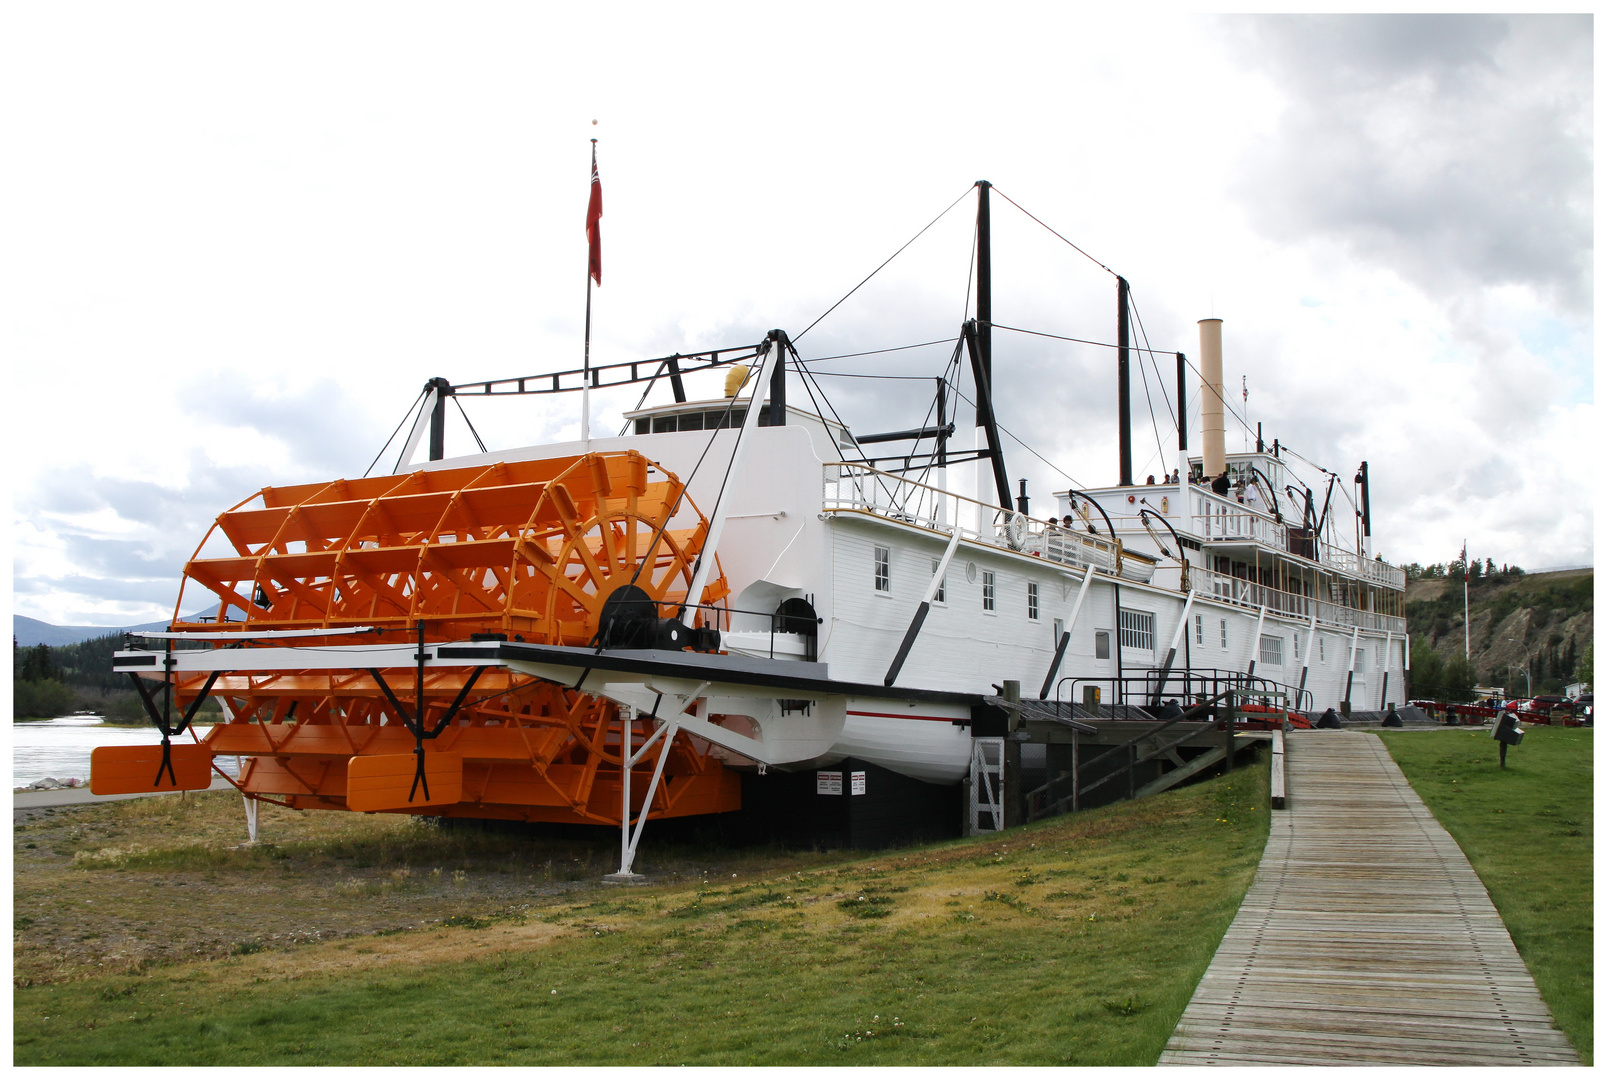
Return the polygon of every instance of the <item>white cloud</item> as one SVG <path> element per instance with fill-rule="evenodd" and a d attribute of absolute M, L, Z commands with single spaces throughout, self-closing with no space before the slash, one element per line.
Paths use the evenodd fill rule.
<path fill-rule="evenodd" d="M 744 7 L 622 7 L 601 24 L 591 13 L 495 4 L 465 10 L 288 4 L 261 18 L 242 9 L 152 5 L 10 10 L 0 61 L 15 167 L 0 182 L 16 219 L 8 241 L 6 345 L 21 411 L 14 437 L 14 609 L 53 622 L 157 619 L 169 612 L 179 569 L 214 515 L 264 485 L 361 474 L 427 378 L 497 378 L 575 365 L 580 357 L 588 138 L 598 136 L 606 197 L 604 287 L 595 294 L 593 355 L 607 361 L 755 341 L 775 325 L 797 333 L 975 180 L 984 177 L 1131 281 L 1152 343 L 1196 354 L 1195 319 L 1225 317 L 1230 381 L 1249 378 L 1251 414 L 1274 436 L 1343 475 L 1370 460 L 1380 545 L 1396 561 L 1440 561 L 1469 540 L 1498 561 L 1537 565 L 1590 561 L 1595 536 L 1578 464 L 1593 441 L 1591 45 L 1589 19 L 1256 19 L 1086 15 L 1022 4 L 961 25 L 968 8 L 812 7 L 807 17 Z M 1114 365 L 1108 350 L 1000 333 L 995 368 L 1004 423 L 1086 485 L 1115 480 Z M 967 203 L 803 340 L 812 356 L 950 337 L 964 315 L 971 227 Z M 1106 342 L 1114 335 L 1112 278 L 995 198 L 996 318 L 1009 324 Z M 466 402 L 487 442 L 510 447 L 575 434 L 575 401 Z M 927 405 L 918 384 L 823 380 L 846 419 L 867 430 L 918 424 Z M 1163 469 L 1143 393 L 1135 381 L 1135 471 Z M 944 348 L 875 359 L 876 371 L 933 376 L 948 354 Z M 1041 501 L 1066 481 L 1015 448 L 1009 465 Z M 599 394 L 597 426 L 608 430 L 635 393 Z M 1159 400 L 1160 444 L 1174 446 Z M 1142 39 L 1141 63 L 1118 47 Z"/>

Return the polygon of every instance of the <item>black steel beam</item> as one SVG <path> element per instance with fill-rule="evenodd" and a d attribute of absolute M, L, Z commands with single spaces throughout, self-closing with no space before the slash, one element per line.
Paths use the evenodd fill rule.
<path fill-rule="evenodd" d="M 979 421 L 984 430 L 993 469 L 1000 505 L 1006 510 L 1013 510 L 1013 502 L 994 415 L 990 382 L 982 357 L 977 323 L 973 320 L 965 323 L 964 334 L 970 357 L 976 385 Z"/>
<path fill-rule="evenodd" d="M 1118 414 L 1120 471 L 1119 482 L 1120 486 L 1132 486 L 1132 472 L 1131 423 L 1130 410 L 1129 333 L 1128 311 L 1129 305 L 1129 286 L 1125 278 L 1118 276 L 1117 346 L 1118 350 Z"/>

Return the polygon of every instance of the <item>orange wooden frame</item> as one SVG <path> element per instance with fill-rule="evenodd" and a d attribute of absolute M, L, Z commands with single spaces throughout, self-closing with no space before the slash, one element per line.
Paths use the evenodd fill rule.
<path fill-rule="evenodd" d="M 708 526 L 676 478 L 633 450 L 269 489 L 221 514 L 187 565 L 172 628 L 215 631 L 292 630 L 373 626 L 379 641 L 414 641 L 421 620 L 427 641 L 461 640 L 479 632 L 537 643 L 585 645 L 594 639 L 603 603 L 614 589 L 632 582 L 669 616 L 685 597 Z M 626 721 L 612 703 L 499 669 L 484 671 L 450 727 L 425 745 L 430 752 L 462 756 L 462 801 L 419 810 L 436 815 L 619 825 L 621 809 L 620 748 L 627 723 L 638 747 L 654 727 L 651 721 Z M 223 674 L 211 693 L 228 704 L 229 721 L 214 726 L 202 744 L 213 754 L 242 757 L 241 789 L 306 808 L 346 808 L 350 763 L 355 757 L 411 754 L 414 740 L 369 672 L 305 670 Z M 740 778 L 724 768 L 705 741 L 682 734 L 673 745 L 649 818 L 718 812 L 740 807 Z M 469 669 L 429 668 L 423 686 L 422 713 L 427 726 L 438 722 L 469 676 Z M 381 672 L 408 712 L 419 711 L 412 668 Z M 217 621 L 188 622 L 178 613 L 198 605 L 196 587 L 218 599 Z M 632 774 L 633 816 L 639 812 L 652 765 L 645 763 Z M 730 592 L 717 565 L 703 602 L 718 605 Z M 181 706 L 199 692 L 203 677 L 183 676 L 174 690 Z M 298 649 L 351 641 L 313 637 L 293 642 Z M 704 624 L 713 613 L 702 609 L 686 621 Z"/>

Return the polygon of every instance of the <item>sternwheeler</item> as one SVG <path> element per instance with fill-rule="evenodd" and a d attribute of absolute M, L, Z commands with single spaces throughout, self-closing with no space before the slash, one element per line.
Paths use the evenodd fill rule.
<path fill-rule="evenodd" d="M 218 757 L 240 758 L 237 785 L 247 798 L 306 808 L 609 826 L 621 830 L 624 877 L 648 820 L 742 814 L 781 838 L 861 845 L 954 834 L 1135 794 L 1233 763 L 1236 735 L 1259 718 L 1304 725 L 1319 710 L 1375 710 L 1405 696 L 1404 574 L 1373 551 L 1367 463 L 1341 476 L 1256 433 L 1254 451 L 1226 453 L 1221 320 L 1200 321 L 1197 366 L 1182 352 L 1159 353 L 1130 341 L 1128 282 L 1116 276 L 1117 483 L 1051 492 L 1053 514 L 1033 515 L 1023 480 L 1013 490 L 992 385 L 1012 378 L 1008 363 L 993 364 L 989 184 L 976 184 L 976 303 L 919 403 L 917 427 L 861 431 L 839 416 L 784 330 L 747 345 L 491 381 L 428 383 L 392 474 L 260 490 L 221 514 L 186 566 L 171 628 L 116 655 L 165 737 L 161 746 L 97 749 L 91 783 L 97 793 L 206 788 Z M 630 384 L 643 389 L 618 435 L 446 457 L 447 401 L 578 393 Z M 1136 484 L 1132 475 L 1129 364 L 1175 365 L 1175 468 Z M 226 717 L 198 742 L 186 727 L 205 697 L 219 701 Z"/>

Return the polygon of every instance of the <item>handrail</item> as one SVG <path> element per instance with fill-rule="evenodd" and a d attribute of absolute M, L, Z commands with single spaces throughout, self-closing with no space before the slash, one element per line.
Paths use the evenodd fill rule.
<path fill-rule="evenodd" d="M 839 461 L 823 463 L 823 510 L 867 512 L 891 520 L 945 534 L 957 527 L 965 539 L 1030 555 L 1067 566 L 1098 569 L 1114 575 L 1120 572 L 1122 557 L 1121 541 L 1093 536 L 1011 510 L 981 502 L 947 490 L 855 462 Z"/>

